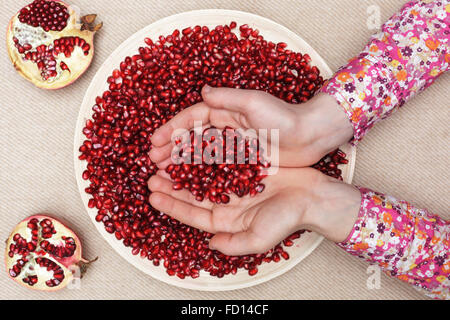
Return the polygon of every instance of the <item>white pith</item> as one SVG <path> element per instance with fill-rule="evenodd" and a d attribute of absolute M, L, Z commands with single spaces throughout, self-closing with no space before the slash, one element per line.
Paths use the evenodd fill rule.
<path fill-rule="evenodd" d="M 51 38 L 48 33 L 47 33 L 41 28 L 36 28 L 20 22 L 17 18 L 12 25 L 14 35 L 19 41 L 19 43 L 24 44 L 28 43 L 34 48 L 42 44 L 47 44 L 51 43 Z"/>
<path fill-rule="evenodd" d="M 60 88 L 76 80 L 88 67 L 92 59 L 94 50 L 93 45 L 93 38 L 94 32 L 87 30 L 81 31 L 81 23 L 75 11 L 69 6 L 67 6 L 70 16 L 66 27 L 61 31 L 51 31 L 45 32 L 42 27 L 33 27 L 19 21 L 18 14 L 14 16 L 10 24 L 7 35 L 7 46 L 10 57 L 17 70 L 27 79 L 40 87 L 48 89 Z M 57 76 L 49 78 L 46 80 L 42 79 L 41 72 L 35 62 L 24 59 L 25 54 L 20 54 L 15 46 L 14 37 L 19 40 L 20 45 L 29 44 L 33 47 L 29 52 L 36 51 L 37 46 L 44 45 L 48 46 L 52 45 L 54 40 L 65 37 L 78 37 L 85 40 L 90 46 L 89 54 L 85 56 L 83 51 L 80 47 L 76 46 L 69 59 L 62 53 L 55 57 Z M 69 70 L 62 70 L 60 66 L 61 60 L 68 66 Z"/>
<path fill-rule="evenodd" d="M 56 232 L 50 239 L 43 239 L 41 236 L 41 230 L 42 228 L 39 223 L 44 218 L 39 218 L 38 226 L 38 234 L 37 249 L 33 252 L 27 255 L 28 262 L 23 266 L 19 275 L 13 278 L 15 281 L 29 288 L 40 290 L 56 290 L 65 286 L 72 280 L 73 276 L 72 272 L 69 269 L 71 264 L 78 262 L 80 255 L 80 250 L 76 235 L 70 230 L 58 221 L 51 219 Z M 46 240 L 55 245 L 65 245 L 64 239 L 62 240 L 61 236 L 71 237 L 75 239 L 77 246 L 73 256 L 59 260 L 42 250 L 39 245 L 42 240 Z M 18 260 L 23 258 L 23 256 L 19 254 L 15 254 L 12 258 L 8 256 L 10 245 L 15 242 L 13 239 L 14 235 L 18 233 L 28 242 L 30 242 L 32 237 L 31 230 L 26 226 L 31 219 L 27 219 L 16 226 L 16 227 L 8 239 L 6 246 L 6 270 L 8 274 L 10 269 L 16 264 Z M 64 270 L 64 279 L 60 284 L 54 287 L 47 286 L 45 282 L 53 278 L 53 271 L 48 271 L 45 267 L 41 267 L 36 261 L 37 257 L 46 258 L 54 262 Z M 38 279 L 37 283 L 31 286 L 23 282 L 23 279 L 30 275 L 37 275 Z"/>

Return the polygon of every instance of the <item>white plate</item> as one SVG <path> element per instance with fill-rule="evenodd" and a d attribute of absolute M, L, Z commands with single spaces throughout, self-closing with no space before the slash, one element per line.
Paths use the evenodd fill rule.
<path fill-rule="evenodd" d="M 95 221 L 97 210 L 88 208 L 89 198 L 84 189 L 90 184 L 82 179 L 82 173 L 86 167 L 86 162 L 78 159 L 80 147 L 85 139 L 82 130 L 87 119 L 91 118 L 93 106 L 96 96 L 101 95 L 107 88 L 107 78 L 126 56 L 136 54 L 139 47 L 145 45 L 144 40 L 147 37 L 158 39 L 159 35 L 170 35 L 174 29 L 182 29 L 189 26 L 202 25 L 213 27 L 236 21 L 238 25 L 247 24 L 252 27 L 259 29 L 260 33 L 265 39 L 275 42 L 285 42 L 291 50 L 303 53 L 308 53 L 312 59 L 312 64 L 319 68 L 323 77 L 328 79 L 332 74 L 330 68 L 314 49 L 300 37 L 284 27 L 270 20 L 256 15 L 238 11 L 213 9 L 186 12 L 168 17 L 151 24 L 133 35 L 119 46 L 105 61 L 93 79 L 85 95 L 78 118 L 74 141 L 74 155 L 76 178 L 82 200 L 88 213 L 99 232 L 116 251 L 131 264 L 146 273 L 157 279 L 172 285 L 190 289 L 210 291 L 221 291 L 237 289 L 253 286 L 274 278 L 288 271 L 311 253 L 324 238 L 316 233 L 305 233 L 297 240 L 293 246 L 285 249 L 290 254 L 290 259 L 286 261 L 282 259 L 279 263 L 264 263 L 258 267 L 259 271 L 255 276 L 249 276 L 247 271 L 242 269 L 235 275 L 229 275 L 222 278 L 213 277 L 204 272 L 200 272 L 200 277 L 196 279 L 188 278 L 182 280 L 175 276 L 169 276 L 163 266 L 155 267 L 150 261 L 131 254 L 131 249 L 126 247 L 111 234 L 107 233 L 102 224 Z M 340 148 L 348 154 L 349 164 L 342 167 L 344 181 L 351 183 L 354 169 L 356 152 L 349 144 Z"/>

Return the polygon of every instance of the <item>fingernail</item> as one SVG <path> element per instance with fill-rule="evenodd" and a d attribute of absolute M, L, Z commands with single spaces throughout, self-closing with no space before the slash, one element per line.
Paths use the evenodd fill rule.
<path fill-rule="evenodd" d="M 206 84 L 203 88 L 203 93 L 207 94 L 211 91 L 211 87 L 210 86 Z"/>

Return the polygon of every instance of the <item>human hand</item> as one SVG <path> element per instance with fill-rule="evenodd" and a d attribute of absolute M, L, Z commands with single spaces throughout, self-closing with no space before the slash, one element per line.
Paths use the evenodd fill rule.
<path fill-rule="evenodd" d="M 161 170 L 149 180 L 149 189 L 153 192 L 150 196 L 150 203 L 156 209 L 184 223 L 205 231 L 215 234 L 210 241 L 210 248 L 218 250 L 227 255 L 240 255 L 265 252 L 274 247 L 281 241 L 297 230 L 306 229 L 320 233 L 329 239 L 338 242 L 345 240 L 351 230 L 359 211 L 360 203 L 360 193 L 356 188 L 329 177 L 311 168 L 292 169 L 288 168 L 280 168 L 277 174 L 266 178 L 263 182 L 266 186 L 264 192 L 254 197 L 238 197 L 232 194 L 230 201 L 227 205 L 218 205 L 208 201 L 198 202 L 188 190 L 173 191 L 171 178 L 165 172 Z"/>
<path fill-rule="evenodd" d="M 191 130 L 194 126 L 194 121 L 202 121 L 203 126 L 213 126 L 219 129 L 230 127 L 236 129 L 256 129 L 279 130 L 279 167 L 298 167 L 309 166 L 317 162 L 325 155 L 350 140 L 353 134 L 353 129 L 345 113 L 332 97 L 321 93 L 309 101 L 299 105 L 289 104 L 267 93 L 261 91 L 226 88 L 213 88 L 205 86 L 202 91 L 202 96 L 204 101 L 182 111 L 167 123 L 158 129 L 151 138 L 152 146 L 150 157 L 160 168 L 164 168 L 171 163 L 170 157 L 173 146 L 171 140 L 173 132 L 178 129 Z M 270 141 L 270 132 L 267 137 Z"/>

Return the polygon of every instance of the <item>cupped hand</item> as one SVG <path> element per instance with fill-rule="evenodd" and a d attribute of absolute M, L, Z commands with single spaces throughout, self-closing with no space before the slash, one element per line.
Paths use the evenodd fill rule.
<path fill-rule="evenodd" d="M 227 255 L 240 255 L 266 252 L 288 236 L 298 230 L 305 229 L 319 232 L 334 241 L 343 241 L 350 231 L 358 212 L 360 201 L 359 192 L 353 187 L 326 176 L 316 170 L 308 168 L 295 169 L 285 168 L 280 168 L 277 174 L 264 179 L 265 191 L 254 197 L 245 196 L 240 198 L 232 194 L 230 203 L 218 205 L 208 201 L 198 202 L 188 190 L 175 191 L 172 187 L 172 182 L 166 173 L 161 170 L 149 180 L 149 187 L 152 192 L 150 199 L 151 205 L 156 209 L 167 214 L 183 223 L 214 234 L 210 242 L 210 248 L 218 250 Z"/>
<path fill-rule="evenodd" d="M 271 129 L 279 129 L 279 167 L 297 167 L 310 166 L 351 138 L 353 133 L 351 125 L 342 109 L 332 97 L 321 93 L 309 101 L 300 105 L 290 104 L 267 93 L 261 91 L 226 88 L 212 88 L 206 85 L 202 91 L 203 102 L 197 104 L 182 111 L 155 132 L 151 139 L 153 147 L 150 153 L 151 160 L 161 168 L 165 168 L 171 161 L 170 157 L 173 146 L 171 139 L 175 130 L 180 129 L 191 130 L 194 126 L 194 121 L 201 121 L 204 126 L 213 126 L 220 129 L 227 127 L 238 129 L 254 129 L 258 134 L 258 129 L 267 129 L 269 142 L 268 147 L 270 151 Z"/>

